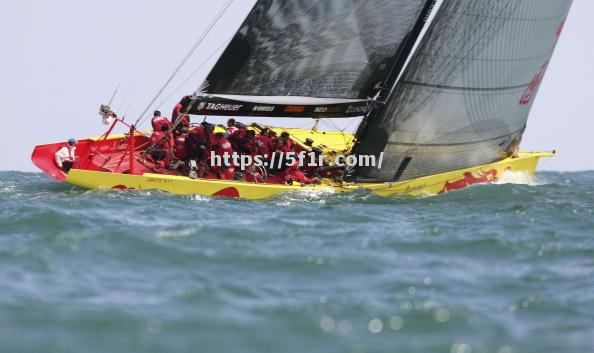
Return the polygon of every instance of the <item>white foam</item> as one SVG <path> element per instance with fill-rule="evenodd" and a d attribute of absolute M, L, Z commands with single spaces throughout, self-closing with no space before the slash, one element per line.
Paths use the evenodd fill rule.
<path fill-rule="evenodd" d="M 213 201 L 212 196 L 207 196 L 198 194 L 194 194 L 190 196 L 191 201 L 203 202 L 205 203 Z"/>
<path fill-rule="evenodd" d="M 4 187 L 1 189 L 0 188 L 0 192 L 5 193 L 9 193 L 14 191 L 15 189 L 14 185 L 11 185 Z"/>
<path fill-rule="evenodd" d="M 286 193 L 281 196 L 281 200 L 278 204 L 281 206 L 288 206 L 294 203 L 304 203 L 302 202 L 310 203 L 325 204 L 328 196 L 335 194 L 334 190 L 330 188 L 326 188 L 322 189 L 312 189 L 294 190 Z"/>
<path fill-rule="evenodd" d="M 188 237 L 194 234 L 196 230 L 194 229 L 181 229 L 183 230 L 171 231 L 161 231 L 157 233 L 157 237 L 162 238 L 171 238 L 184 237 Z"/>
<path fill-rule="evenodd" d="M 520 171 L 505 171 L 502 175 L 494 184 L 501 185 L 509 184 L 522 185 L 536 186 L 543 185 L 537 179 L 528 172 Z"/>

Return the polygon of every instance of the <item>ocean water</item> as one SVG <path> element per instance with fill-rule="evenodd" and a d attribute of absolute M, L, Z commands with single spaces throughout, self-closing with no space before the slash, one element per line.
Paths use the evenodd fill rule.
<path fill-rule="evenodd" d="M 293 193 L 262 202 L 132 191 L 86 191 L 57 183 L 40 174 L 0 172 L 0 352 L 147 352 L 361 353 L 370 352 L 519 353 L 594 353 L 594 173 L 541 173 L 532 181 L 514 175 L 498 185 L 483 185 L 437 197 L 383 199 L 370 194 Z"/>

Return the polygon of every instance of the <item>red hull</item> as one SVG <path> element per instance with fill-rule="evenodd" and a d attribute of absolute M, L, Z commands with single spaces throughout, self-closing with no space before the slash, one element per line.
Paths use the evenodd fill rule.
<path fill-rule="evenodd" d="M 130 165 L 128 138 L 123 136 L 122 138 L 98 139 L 100 140 L 89 139 L 78 141 L 77 148 L 78 164 L 74 168 L 95 171 L 118 173 L 129 173 Z M 65 181 L 67 174 L 58 167 L 55 162 L 55 153 L 67 143 L 65 142 L 36 146 L 31 157 L 33 163 L 41 170 L 49 176 L 58 181 Z M 135 145 L 136 147 L 135 156 L 138 157 L 143 149 L 147 146 L 149 140 L 144 136 L 138 134 L 135 138 Z M 141 175 L 145 173 L 153 172 L 139 163 L 134 163 L 134 174 Z"/>

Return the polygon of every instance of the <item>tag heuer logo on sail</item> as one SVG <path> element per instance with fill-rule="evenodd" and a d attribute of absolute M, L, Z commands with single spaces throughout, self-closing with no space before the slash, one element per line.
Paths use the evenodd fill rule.
<path fill-rule="evenodd" d="M 212 111 L 236 111 L 240 110 L 243 106 L 244 105 L 226 104 L 208 103 L 206 109 Z"/>
<path fill-rule="evenodd" d="M 200 102 L 196 109 L 198 110 L 196 111 L 201 111 L 205 109 L 206 107 L 206 103 L 204 102 Z"/>
<path fill-rule="evenodd" d="M 268 106 L 253 106 L 255 107 L 251 110 L 254 112 L 272 112 L 276 109 L 275 108 L 274 106 L 270 106 L 266 105 Z"/>

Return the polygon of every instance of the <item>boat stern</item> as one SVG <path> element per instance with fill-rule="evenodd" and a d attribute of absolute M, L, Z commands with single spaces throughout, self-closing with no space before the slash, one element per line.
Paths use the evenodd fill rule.
<path fill-rule="evenodd" d="M 31 159 L 34 165 L 46 174 L 55 180 L 61 182 L 65 182 L 67 175 L 64 171 L 57 166 L 55 162 L 55 156 L 56 152 L 66 144 L 66 142 L 59 142 L 61 143 L 56 143 L 36 146 L 32 152 Z"/>

